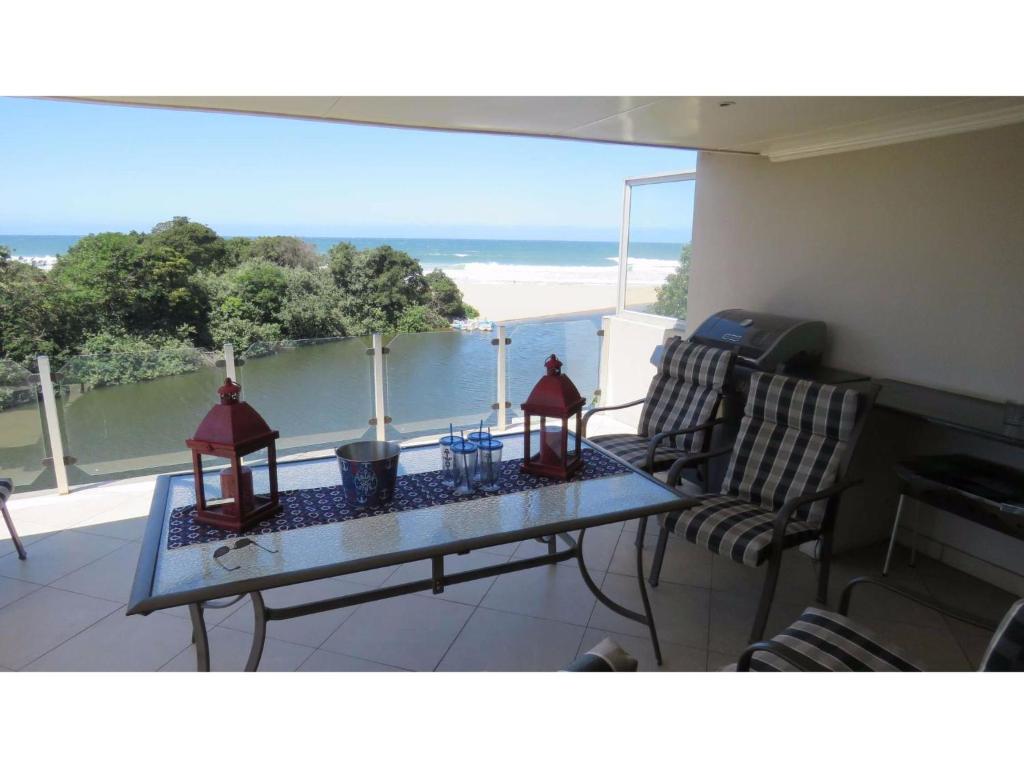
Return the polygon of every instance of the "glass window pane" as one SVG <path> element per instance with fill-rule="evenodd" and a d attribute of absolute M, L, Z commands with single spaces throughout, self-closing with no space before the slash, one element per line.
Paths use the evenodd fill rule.
<path fill-rule="evenodd" d="M 600 314 L 584 319 L 538 323 L 508 324 L 507 332 L 513 343 L 508 347 L 507 370 L 507 399 L 511 402 L 510 415 L 516 418 L 522 417 L 521 404 L 526 400 L 536 383 L 545 373 L 544 361 L 553 353 L 563 362 L 563 373 L 568 375 L 588 404 L 593 404 L 599 380 L 600 338 L 597 333 L 600 328 Z"/>
<path fill-rule="evenodd" d="M 690 180 L 633 186 L 631 190 L 630 220 L 627 261 L 625 308 L 672 317 L 685 321 L 686 315 L 695 182 Z"/>
<path fill-rule="evenodd" d="M 492 334 L 478 331 L 442 331 L 421 333 L 401 333 L 386 343 L 390 351 L 384 358 L 386 374 L 386 413 L 393 420 L 387 429 L 390 439 L 404 439 L 447 432 L 451 424 L 468 432 L 478 428 L 482 420 L 484 427 L 495 427 L 497 413 L 491 406 L 496 402 L 496 348 L 491 342 Z"/>
<path fill-rule="evenodd" d="M 237 368 L 243 399 L 249 402 L 280 435 L 277 445 L 279 456 L 336 446 L 341 443 L 362 439 L 373 433 L 369 421 L 373 414 L 372 359 L 365 351 L 372 346 L 370 337 L 344 337 L 253 344 L 242 357 L 245 364 Z M 252 456 L 257 460 L 264 452 Z"/>
<path fill-rule="evenodd" d="M 67 470 L 72 485 L 100 478 L 122 477 L 190 466 L 190 453 L 184 444 L 211 406 L 217 402 L 216 390 L 223 382 L 225 370 L 217 365 L 220 354 L 199 350 L 71 357 L 58 374 L 60 398 L 62 404 L 66 452 L 76 460 Z"/>
<path fill-rule="evenodd" d="M 54 487 L 53 471 L 44 466 L 43 461 L 47 454 L 42 415 L 42 405 L 37 386 L 29 371 L 11 361 L 5 359 L 0 361 L 0 476 L 13 478 L 16 490 L 30 490 Z"/>

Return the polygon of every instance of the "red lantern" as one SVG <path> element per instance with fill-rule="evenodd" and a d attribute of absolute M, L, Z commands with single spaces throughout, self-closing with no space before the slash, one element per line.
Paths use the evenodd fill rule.
<path fill-rule="evenodd" d="M 275 439 L 279 438 L 279 432 L 271 429 L 253 407 L 240 400 L 241 386 L 226 378 L 224 385 L 218 389 L 220 403 L 213 406 L 200 424 L 191 440 L 185 441 L 192 453 L 196 500 L 195 518 L 199 522 L 238 532 L 281 511 L 278 489 Z M 254 495 L 251 470 L 241 464 L 242 456 L 267 448 L 270 495 Z M 230 466 L 220 473 L 221 498 L 207 502 L 203 484 L 202 455 L 210 455 L 230 460 Z"/>
<path fill-rule="evenodd" d="M 570 379 L 561 373 L 562 364 L 553 353 L 545 362 L 547 373 L 535 386 L 526 401 L 522 405 L 525 419 L 524 430 L 524 457 L 522 470 L 533 474 L 566 480 L 582 467 L 580 427 L 582 408 L 586 402 Z M 539 452 L 534 454 L 531 445 L 532 419 L 535 415 L 540 418 Z M 570 419 L 575 416 L 573 448 L 569 444 L 569 433 Z"/>

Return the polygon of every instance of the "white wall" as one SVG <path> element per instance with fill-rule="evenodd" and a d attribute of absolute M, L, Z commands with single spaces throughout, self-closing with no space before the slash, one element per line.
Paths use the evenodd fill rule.
<path fill-rule="evenodd" d="M 881 377 L 895 378 L 997 400 L 1024 401 L 1024 124 L 997 129 L 844 154 L 780 163 L 756 157 L 702 153 L 699 159 L 694 221 L 694 254 L 689 301 L 691 327 L 719 308 L 736 307 L 825 320 L 831 332 L 827 363 Z M 895 484 L 886 475 L 890 461 L 909 453 L 961 449 L 966 438 L 941 434 L 912 419 L 879 416 L 864 448 L 870 455 L 859 462 L 875 476 L 872 487 L 858 497 L 859 515 L 841 515 L 840 534 L 856 544 L 880 536 L 891 523 Z M 933 537 L 931 551 L 961 567 L 1020 591 L 1024 581 L 1024 545 L 932 513 L 923 523 Z M 994 459 L 1024 467 L 1022 451 L 974 440 L 968 448 Z"/>

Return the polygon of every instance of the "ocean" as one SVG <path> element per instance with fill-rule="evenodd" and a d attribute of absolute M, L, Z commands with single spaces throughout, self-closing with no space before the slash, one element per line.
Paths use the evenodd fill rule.
<path fill-rule="evenodd" d="M 324 254 L 335 244 L 346 240 L 361 249 L 388 244 L 418 259 L 425 270 L 442 269 L 455 278 L 468 282 L 524 282 L 613 284 L 617 281 L 618 247 L 617 242 L 577 241 L 381 238 L 303 237 Z M 660 285 L 677 266 L 682 243 L 631 242 L 629 256 L 631 285 Z M 0 244 L 9 246 L 17 257 L 44 267 L 52 265 L 56 257 L 68 250 L 80 237 L 76 235 L 0 235 Z"/>

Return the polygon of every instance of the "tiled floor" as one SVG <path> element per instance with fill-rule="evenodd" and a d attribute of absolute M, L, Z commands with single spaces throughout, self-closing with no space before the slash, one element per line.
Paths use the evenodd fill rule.
<path fill-rule="evenodd" d="M 123 615 L 153 485 L 151 480 L 87 489 L 68 496 L 15 497 L 9 506 L 28 546 L 29 560 L 21 563 L 7 540 L 0 540 L 0 670 L 192 670 L 195 663 L 187 612 L 179 608 L 142 618 Z M 557 670 L 603 637 L 611 636 L 639 658 L 642 670 L 656 669 L 645 627 L 610 612 L 587 590 L 573 561 L 452 587 L 441 595 L 412 595 L 270 625 L 261 670 Z M 716 669 L 733 661 L 745 645 L 763 575 L 675 539 L 671 540 L 659 588 L 650 591 L 667 671 Z M 987 643 L 987 634 L 881 592 L 866 590 L 855 599 L 852 613 L 900 644 L 932 670 L 966 670 L 977 665 Z M 900 556 L 890 578 L 896 583 L 997 619 L 1014 596 L 926 558 L 912 570 Z M 609 596 L 639 610 L 634 570 L 634 526 L 618 524 L 587 533 L 587 562 L 594 578 Z M 302 602 L 425 577 L 429 571 L 423 563 L 266 592 L 268 605 Z M 214 669 L 241 669 L 247 655 L 252 630 L 251 607 L 246 600 L 225 610 L 207 611 Z M 769 630 L 790 622 L 814 598 L 815 564 L 796 551 L 787 554 Z M 876 574 L 884 552 L 877 546 L 839 556 L 833 568 L 832 603 L 852 576 Z M 475 568 L 538 554 L 544 548 L 530 541 L 449 558 L 448 569 Z M 649 535 L 645 551 L 649 557 L 655 539 Z"/>

